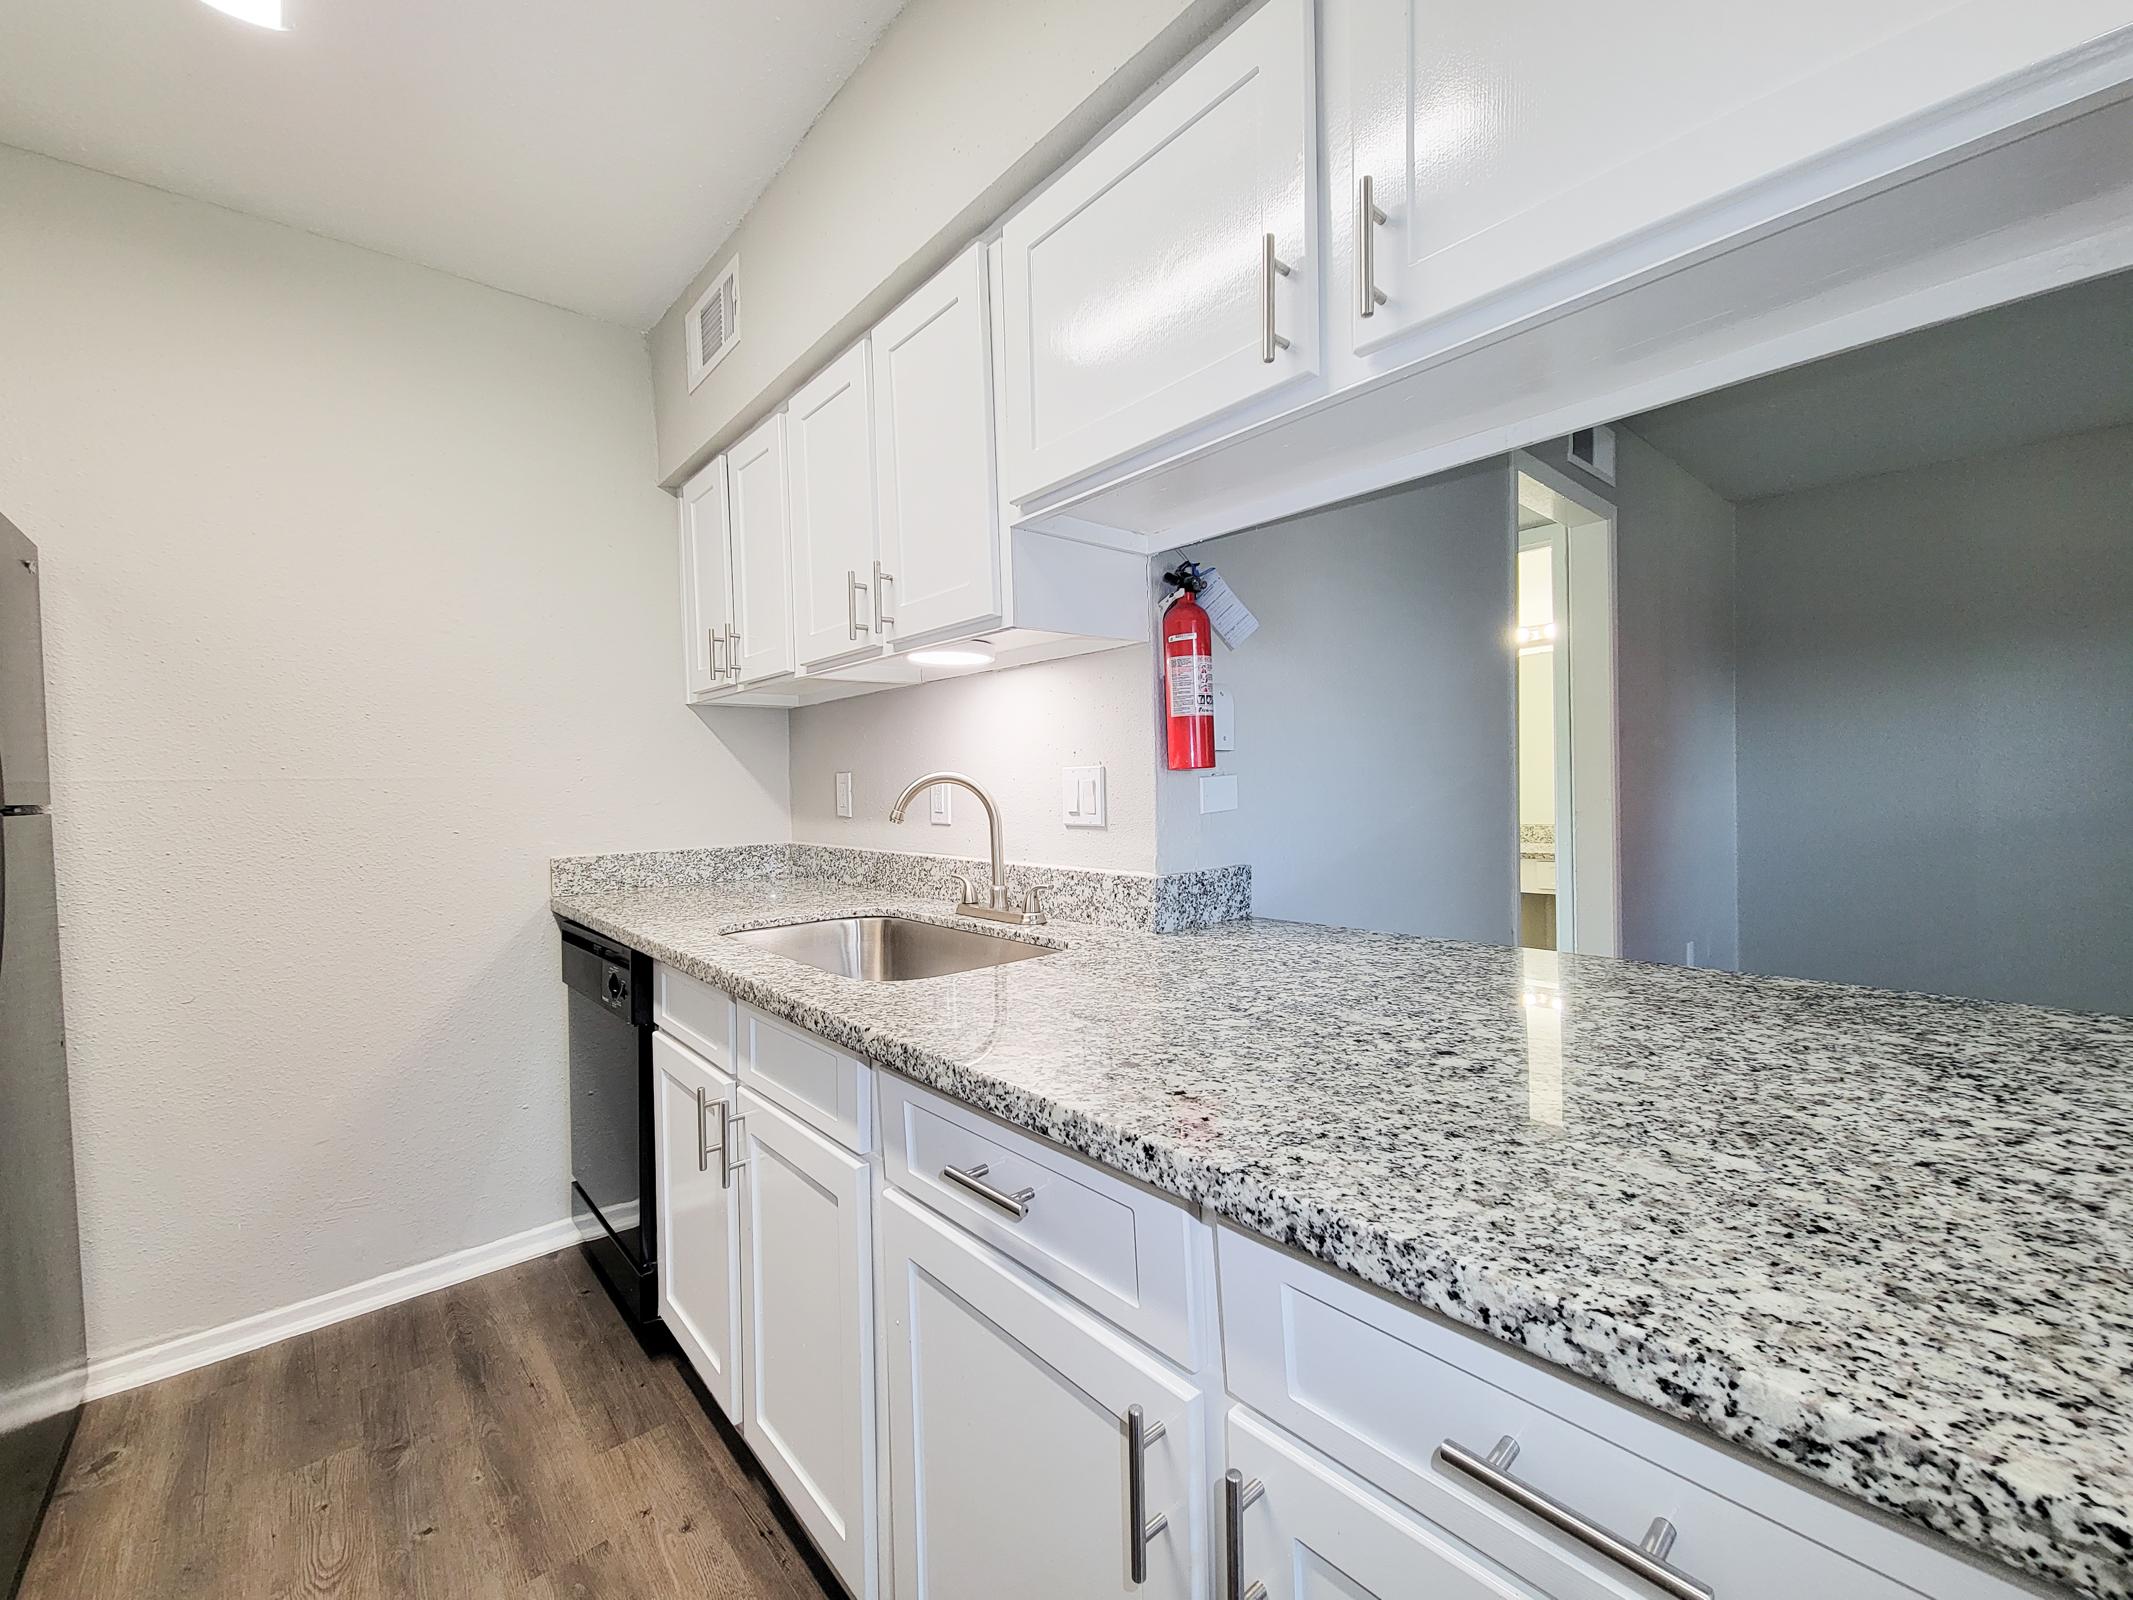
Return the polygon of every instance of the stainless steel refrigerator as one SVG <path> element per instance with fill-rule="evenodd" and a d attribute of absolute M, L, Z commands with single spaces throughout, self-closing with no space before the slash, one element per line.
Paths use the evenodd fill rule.
<path fill-rule="evenodd" d="M 0 1593 L 13 1596 L 80 1408 L 84 1365 L 84 1329 L 69 1098 L 63 1027 L 36 547 L 12 524 L 0 516 Z"/>

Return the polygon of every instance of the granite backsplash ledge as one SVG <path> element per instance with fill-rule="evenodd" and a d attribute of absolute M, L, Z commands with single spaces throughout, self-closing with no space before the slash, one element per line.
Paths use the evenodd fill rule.
<path fill-rule="evenodd" d="M 945 899 L 956 891 L 958 876 L 986 882 L 990 863 L 980 858 L 869 850 L 811 843 L 771 843 L 682 850 L 560 857 L 551 859 L 551 895 L 564 896 L 620 890 L 694 887 L 798 876 L 834 885 Z M 1179 932 L 1247 918 L 1252 915 L 1250 866 L 1240 865 L 1164 874 L 1096 870 L 1009 862 L 1006 875 L 1010 894 L 1017 904 L 1030 887 L 1043 887 L 1046 911 L 1062 921 L 1155 932 Z"/>

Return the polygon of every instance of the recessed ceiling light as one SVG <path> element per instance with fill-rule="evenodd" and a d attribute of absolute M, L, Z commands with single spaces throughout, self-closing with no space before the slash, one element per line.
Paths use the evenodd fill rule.
<path fill-rule="evenodd" d="M 992 645 L 979 641 L 970 641 L 955 644 L 917 649 L 908 652 L 908 659 L 915 664 L 923 666 L 980 666 L 992 664 L 996 658 Z"/>
<path fill-rule="evenodd" d="M 282 0 L 204 0 L 205 4 L 229 16 L 255 26 L 276 31 L 285 31 Z"/>

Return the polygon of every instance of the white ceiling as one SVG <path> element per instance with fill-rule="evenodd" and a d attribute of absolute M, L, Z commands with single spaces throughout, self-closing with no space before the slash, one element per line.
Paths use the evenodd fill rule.
<path fill-rule="evenodd" d="M 0 6 L 0 141 L 268 217 L 638 329 L 649 326 L 718 248 L 900 6 L 892 0 L 286 0 L 287 32 L 259 30 L 191 0 L 8 0 Z"/>
<path fill-rule="evenodd" d="M 1937 463 L 2067 434 L 2133 423 L 2133 273 L 2120 273 L 1991 310 L 1626 419 L 1625 424 L 1722 496 L 1738 502 Z"/>

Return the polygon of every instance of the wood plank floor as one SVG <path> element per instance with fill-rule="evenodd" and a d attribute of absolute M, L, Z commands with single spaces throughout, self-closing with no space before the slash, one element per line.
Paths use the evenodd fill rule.
<path fill-rule="evenodd" d="M 88 1406 L 25 1578 L 20 1600 L 259 1600 L 327 1596 L 361 1600 L 606 1600 L 825 1600 L 829 1596 L 758 1474 L 706 1415 L 673 1358 L 644 1354 L 574 1249 Z"/>

